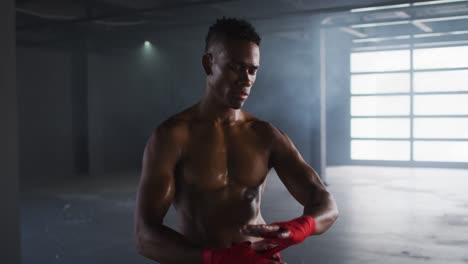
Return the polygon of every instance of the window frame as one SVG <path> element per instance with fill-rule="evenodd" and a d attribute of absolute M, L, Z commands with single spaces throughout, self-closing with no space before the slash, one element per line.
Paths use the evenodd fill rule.
<path fill-rule="evenodd" d="M 468 94 L 468 91 L 414 92 L 414 74 L 420 72 L 434 72 L 445 71 L 468 70 L 468 67 L 427 69 L 414 69 L 414 50 L 419 49 L 425 49 L 429 48 L 424 46 L 418 47 L 411 43 L 408 47 L 380 49 L 374 51 L 382 51 L 409 50 L 410 62 L 410 66 L 408 70 L 387 71 L 375 71 L 353 72 L 351 68 L 351 62 L 349 69 L 349 115 L 349 127 L 348 140 L 350 152 L 348 156 L 352 164 L 361 165 L 375 165 L 421 167 L 443 167 L 468 168 L 468 162 L 427 161 L 414 161 L 414 142 L 421 141 L 459 141 L 468 142 L 468 139 L 440 138 L 414 138 L 414 124 L 415 118 L 468 118 L 468 115 L 414 115 L 414 99 L 416 95 L 431 95 L 460 94 Z M 390 96 L 401 95 L 410 96 L 410 115 L 380 116 L 353 116 L 351 113 L 351 98 L 361 96 Z M 390 140 L 401 141 L 405 141 L 410 143 L 410 161 L 379 160 L 360 160 L 352 159 L 352 147 L 351 149 L 352 140 L 369 140 L 386 141 Z M 357 138 L 351 136 L 352 126 L 352 118 L 375 118 L 379 119 L 400 118 L 409 118 L 410 124 L 410 134 L 409 138 L 385 138 L 381 137 L 375 138 Z M 409 93 L 371 93 L 353 94 L 351 87 L 351 76 L 361 74 L 381 74 L 384 73 L 409 73 L 410 78 Z M 430 46 L 430 48 L 467 46 L 466 42 L 462 44 L 446 45 L 438 45 Z M 359 50 L 351 49 L 349 54 L 350 58 L 352 53 L 363 52 L 370 52 L 373 50 Z"/>

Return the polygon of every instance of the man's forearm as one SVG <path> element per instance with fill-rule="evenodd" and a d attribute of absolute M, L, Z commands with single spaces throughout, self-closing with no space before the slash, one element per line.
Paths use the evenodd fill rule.
<path fill-rule="evenodd" d="M 202 249 L 190 244 L 181 234 L 163 225 L 160 225 L 156 227 L 138 227 L 136 233 L 137 241 L 136 241 L 138 250 L 140 254 L 148 258 L 159 262 L 165 264 L 185 263 L 190 264 L 194 263 L 197 264 L 202 264 L 201 253 Z"/>
<path fill-rule="evenodd" d="M 309 200 L 311 202 L 307 202 L 304 207 L 304 215 L 312 216 L 315 220 L 316 226 L 315 234 L 319 235 L 325 232 L 331 227 L 338 217 L 338 209 L 335 201 L 333 197 L 330 193 L 326 192 L 321 194 L 320 200 L 315 197 Z"/>

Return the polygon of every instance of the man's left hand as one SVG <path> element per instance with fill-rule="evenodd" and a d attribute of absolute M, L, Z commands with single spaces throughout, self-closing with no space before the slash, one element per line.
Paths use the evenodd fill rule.
<path fill-rule="evenodd" d="M 268 225 L 245 225 L 241 230 L 242 233 L 249 236 L 261 237 L 265 239 L 254 243 L 253 248 L 257 251 L 264 251 L 264 254 L 268 257 L 279 252 L 284 249 L 292 245 L 300 243 L 307 237 L 315 233 L 315 219 L 309 216 L 302 216 L 290 221 L 273 223 Z M 256 250 L 257 247 L 260 250 Z"/>
<path fill-rule="evenodd" d="M 290 237 L 290 232 L 288 229 L 284 229 L 277 225 L 272 224 L 268 225 L 264 224 L 262 225 L 245 225 L 240 231 L 245 235 L 255 237 L 260 237 L 265 239 L 252 243 L 251 247 L 259 254 L 269 257 L 271 257 L 283 249 L 277 241 L 277 240 L 286 239 Z"/>
<path fill-rule="evenodd" d="M 241 228 L 241 232 L 245 235 L 256 237 L 269 238 L 277 238 L 279 239 L 284 238 L 288 238 L 291 232 L 287 229 L 281 228 L 280 226 L 273 224 L 264 224 L 262 225 L 245 225 Z"/>

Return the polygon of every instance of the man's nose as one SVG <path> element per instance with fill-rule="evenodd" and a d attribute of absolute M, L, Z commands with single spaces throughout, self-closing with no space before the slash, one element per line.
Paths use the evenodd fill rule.
<path fill-rule="evenodd" d="M 248 70 L 246 70 L 241 72 L 239 80 L 243 85 L 247 87 L 251 87 L 253 84 L 254 80 L 254 76 L 250 74 Z"/>

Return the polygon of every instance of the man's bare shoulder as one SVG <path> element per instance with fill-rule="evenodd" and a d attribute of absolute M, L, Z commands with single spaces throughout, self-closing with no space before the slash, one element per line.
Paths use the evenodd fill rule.
<path fill-rule="evenodd" d="M 192 106 L 168 118 L 159 124 L 157 128 L 153 131 L 153 135 L 160 139 L 167 139 L 174 140 L 178 142 L 182 141 L 188 137 L 189 128 L 194 118 L 194 111 Z"/>
<path fill-rule="evenodd" d="M 249 123 L 251 128 L 261 136 L 274 141 L 282 137 L 283 137 L 284 133 L 278 129 L 270 122 L 263 120 L 260 119 L 247 113 L 246 120 L 247 118 L 247 123 Z"/>

